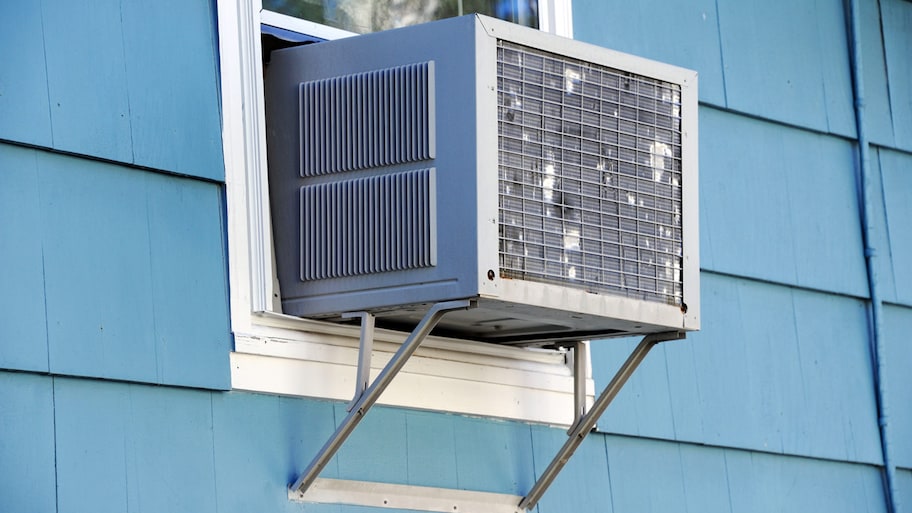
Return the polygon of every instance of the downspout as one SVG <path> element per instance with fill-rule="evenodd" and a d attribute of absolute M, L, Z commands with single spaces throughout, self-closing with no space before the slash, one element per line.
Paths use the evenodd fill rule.
<path fill-rule="evenodd" d="M 861 222 L 869 291 L 871 304 L 871 348 L 873 377 L 876 390 L 876 403 L 885 476 L 886 495 L 888 511 L 892 513 L 901 513 L 896 486 L 896 468 L 892 459 L 887 388 L 883 378 L 886 370 L 884 339 L 882 331 L 883 317 L 883 306 L 879 288 L 877 268 L 876 253 L 874 245 L 873 182 L 869 151 L 869 140 L 866 132 L 864 78 L 861 38 L 861 22 L 860 9 L 858 0 L 848 0 L 850 12 L 850 53 L 852 80 L 854 88 L 854 105 L 859 155 L 859 169 L 861 177 Z"/>

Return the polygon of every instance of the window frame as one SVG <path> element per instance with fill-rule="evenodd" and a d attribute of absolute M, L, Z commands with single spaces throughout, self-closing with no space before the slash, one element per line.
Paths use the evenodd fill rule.
<path fill-rule="evenodd" d="M 217 1 L 219 66 L 226 193 L 226 224 L 229 265 L 229 301 L 234 348 L 230 356 L 232 389 L 349 401 L 354 392 L 359 338 L 359 328 L 285 315 L 281 313 L 273 258 L 267 175 L 265 121 L 261 51 L 261 25 L 266 24 L 324 39 L 355 36 L 350 32 L 262 9 L 261 0 Z M 573 376 L 570 352 L 509 347 L 429 336 L 380 400 L 384 404 L 569 426 L 574 420 Z M 570 0 L 547 0 L 539 3 L 541 28 L 568 37 L 572 35 Z M 376 374 L 405 339 L 405 334 L 377 329 L 372 366 Z M 586 395 L 591 399 L 594 388 L 590 373 L 587 369 Z"/>

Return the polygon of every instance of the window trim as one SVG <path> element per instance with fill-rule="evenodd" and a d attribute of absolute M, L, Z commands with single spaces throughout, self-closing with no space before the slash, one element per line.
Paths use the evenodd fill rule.
<path fill-rule="evenodd" d="M 280 314 L 272 248 L 268 189 L 260 32 L 262 23 L 329 39 L 352 36 L 356 34 L 262 9 L 261 0 L 217 1 L 223 142 L 225 168 L 230 317 L 235 343 L 230 357 L 232 389 L 349 401 L 354 392 L 359 332 L 357 328 Z M 510 347 L 429 337 L 381 399 L 383 404 L 562 425 L 573 423 L 573 376 L 569 353 Z M 570 0 L 550 0 L 540 3 L 540 21 L 557 34 L 566 35 L 569 31 Z M 405 334 L 378 329 L 372 366 L 376 373 L 403 341 Z M 594 388 L 589 371 L 587 375 L 587 394 L 591 399 Z"/>

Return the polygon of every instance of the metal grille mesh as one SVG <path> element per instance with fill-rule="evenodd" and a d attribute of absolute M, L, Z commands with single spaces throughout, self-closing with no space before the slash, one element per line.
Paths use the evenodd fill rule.
<path fill-rule="evenodd" d="M 682 305 L 682 231 L 681 92 L 677 85 L 502 41 L 498 42 L 498 105 L 500 262 L 503 277 L 560 284 L 599 293 L 607 293 L 677 305 Z"/>

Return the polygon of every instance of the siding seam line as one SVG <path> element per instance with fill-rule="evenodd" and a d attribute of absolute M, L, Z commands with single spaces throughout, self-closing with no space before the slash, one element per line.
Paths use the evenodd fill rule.
<path fill-rule="evenodd" d="M 130 163 L 136 162 L 135 149 L 133 135 L 133 120 L 131 102 L 131 91 L 127 55 L 126 42 L 124 33 L 123 6 L 123 1 L 119 5 L 120 30 L 121 52 L 123 59 L 124 82 L 126 87 L 127 117 L 129 125 L 130 147 Z"/>
<path fill-rule="evenodd" d="M 897 136 L 896 116 L 894 115 L 893 104 L 893 99 L 890 85 L 891 83 L 888 57 L 887 46 L 883 21 L 884 17 L 883 3 L 879 0 L 875 0 L 877 8 L 877 20 L 880 38 L 880 52 L 883 59 L 885 76 L 886 96 L 888 108 L 890 116 L 893 144 L 899 146 L 899 142 Z"/>
<path fill-rule="evenodd" d="M 57 430 L 56 387 L 56 377 L 51 376 L 51 391 L 52 421 L 53 425 L 54 470 L 55 479 L 54 486 L 55 511 L 60 512 L 59 495 L 59 476 L 58 461 Z"/>
<path fill-rule="evenodd" d="M 50 143 L 52 147 L 55 145 L 54 140 L 54 128 L 50 88 L 47 59 L 47 45 L 45 28 L 44 9 L 44 1 L 41 1 L 39 6 L 41 13 L 42 46 L 44 61 L 45 83 L 45 92 L 47 100 L 48 110 L 48 120 L 51 138 Z"/>
<path fill-rule="evenodd" d="M 719 4 L 718 0 L 714 0 L 714 4 L 716 13 L 716 20 L 717 40 L 720 51 L 720 60 L 723 93 L 724 106 L 727 110 L 728 106 L 727 90 L 724 52 L 725 45 L 724 47 L 722 40 L 722 31 L 721 14 L 719 8 Z"/>

